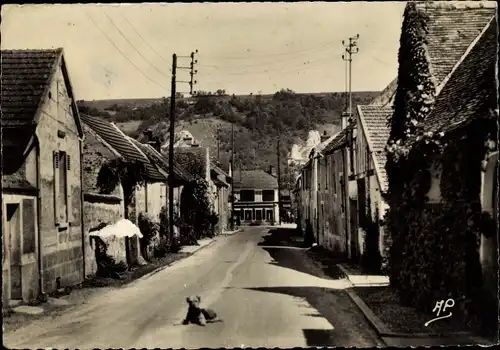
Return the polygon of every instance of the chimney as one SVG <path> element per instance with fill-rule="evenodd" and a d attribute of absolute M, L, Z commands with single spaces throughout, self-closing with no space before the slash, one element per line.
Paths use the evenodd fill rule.
<path fill-rule="evenodd" d="M 148 129 L 143 132 L 143 133 L 146 139 L 145 141 L 148 142 L 153 141 L 153 134 L 152 130 Z"/>
<path fill-rule="evenodd" d="M 326 129 L 321 137 L 321 141 L 322 143 L 326 141 L 330 136 L 327 134 Z"/>
<path fill-rule="evenodd" d="M 152 145 L 157 151 L 161 153 L 161 141 L 158 139 L 152 143 Z"/>
<path fill-rule="evenodd" d="M 210 175 L 211 171 L 210 166 L 210 158 L 209 147 L 207 147 L 206 150 L 206 166 L 205 168 L 206 172 L 205 177 L 206 175 L 206 181 L 210 181 L 211 177 Z"/>
<path fill-rule="evenodd" d="M 341 125 L 341 129 L 343 130 L 347 127 L 349 122 L 349 118 L 350 114 L 348 112 L 344 112 L 343 114 L 342 112 Z"/>
<path fill-rule="evenodd" d="M 269 170 L 269 174 L 273 176 L 276 176 L 275 167 L 272 165 L 270 165 Z"/>

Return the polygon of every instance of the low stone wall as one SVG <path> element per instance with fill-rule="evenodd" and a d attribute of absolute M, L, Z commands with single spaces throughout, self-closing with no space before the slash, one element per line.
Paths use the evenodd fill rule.
<path fill-rule="evenodd" d="M 113 224 L 124 217 L 124 207 L 123 202 L 119 197 L 87 194 L 86 193 L 84 203 L 85 249 L 85 272 L 86 276 L 94 275 L 97 270 L 97 266 L 95 256 L 95 244 L 89 235 L 89 233 L 97 228 L 101 224 Z M 122 254 L 126 261 L 126 253 L 124 240 L 120 240 L 121 242 L 115 242 L 112 248 L 118 256 L 122 256 Z M 123 248 L 123 252 L 116 252 L 117 248 L 119 250 Z"/>

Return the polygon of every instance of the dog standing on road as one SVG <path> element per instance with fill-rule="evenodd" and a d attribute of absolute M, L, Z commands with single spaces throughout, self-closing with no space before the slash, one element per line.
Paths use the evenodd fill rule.
<path fill-rule="evenodd" d="M 188 304 L 188 311 L 186 316 L 183 322 L 184 325 L 191 323 L 200 325 L 205 326 L 207 322 L 215 322 L 217 319 L 217 314 L 211 309 L 204 309 L 200 307 L 201 297 L 199 296 L 193 296 L 185 298 Z"/>

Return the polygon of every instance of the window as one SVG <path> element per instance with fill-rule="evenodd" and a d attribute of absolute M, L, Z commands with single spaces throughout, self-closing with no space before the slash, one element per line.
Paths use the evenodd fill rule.
<path fill-rule="evenodd" d="M 245 201 L 254 202 L 255 200 L 255 194 L 253 190 L 241 190 L 240 193 L 240 201 L 245 202 Z"/>
<path fill-rule="evenodd" d="M 274 202 L 275 200 L 275 191 L 273 190 L 264 190 L 263 193 L 263 201 L 266 202 Z"/>
<path fill-rule="evenodd" d="M 70 186 L 68 173 L 71 168 L 70 155 L 63 151 L 54 151 L 53 157 L 54 161 L 54 204 L 55 224 L 58 225 L 64 224 L 70 222 L 71 216 Z"/>

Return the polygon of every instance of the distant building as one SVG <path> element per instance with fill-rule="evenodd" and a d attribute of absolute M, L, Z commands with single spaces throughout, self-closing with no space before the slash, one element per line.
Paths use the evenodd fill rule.
<path fill-rule="evenodd" d="M 235 198 L 234 207 L 235 213 L 243 225 L 248 224 L 256 223 L 277 224 L 279 217 L 278 194 L 278 182 L 274 172 L 274 167 L 270 167 L 269 172 L 261 170 L 240 170 L 234 171 L 233 182 L 234 180 L 234 194 Z"/>

